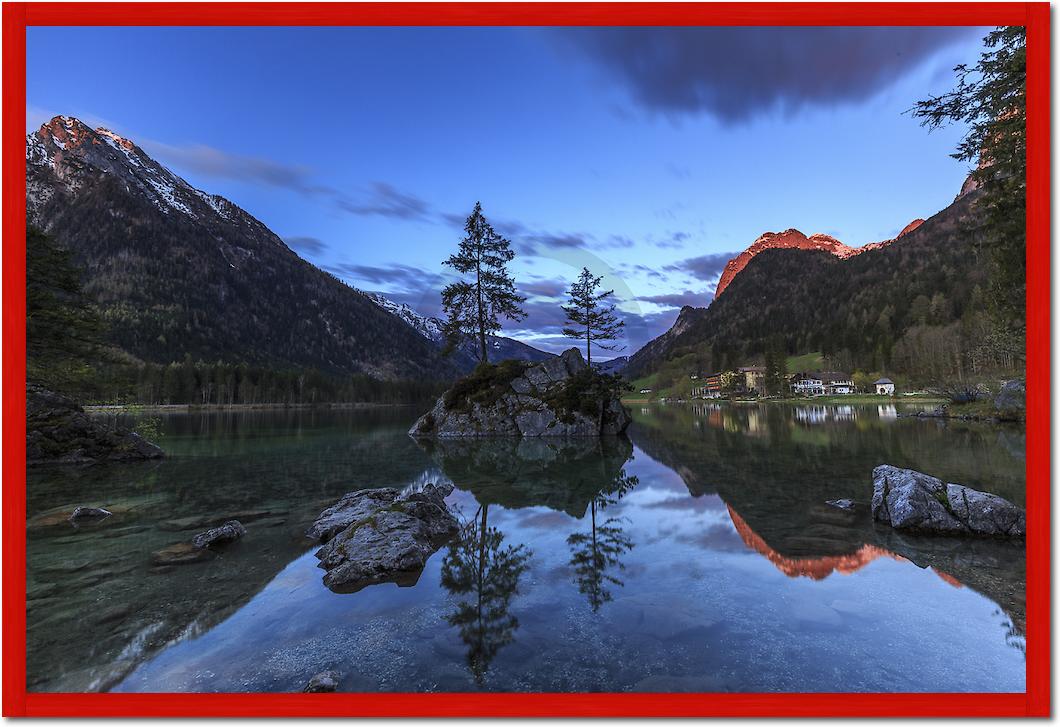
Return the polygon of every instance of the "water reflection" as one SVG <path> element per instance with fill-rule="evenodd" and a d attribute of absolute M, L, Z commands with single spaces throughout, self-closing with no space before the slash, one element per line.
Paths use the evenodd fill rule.
<path fill-rule="evenodd" d="M 882 462 L 919 469 L 1023 502 L 1023 430 L 882 415 L 875 406 L 827 408 L 810 416 L 784 406 L 697 404 L 637 410 L 629 439 L 443 441 L 418 445 L 405 435 L 412 413 L 349 412 L 299 417 L 284 413 L 227 419 L 167 418 L 164 423 L 171 459 L 154 465 L 31 472 L 29 492 L 27 669 L 30 690 L 256 691 L 298 689 L 307 677 L 327 667 L 348 674 L 343 690 L 663 691 L 1016 690 L 1022 688 L 1025 570 L 1023 543 L 902 536 L 874 525 L 867 507 L 871 468 Z M 449 504 L 470 515 L 454 540 L 431 560 L 416 587 L 373 586 L 351 596 L 327 592 L 302 531 L 321 509 L 352 489 L 429 482 L 449 478 L 457 488 Z M 189 537 L 207 519 L 237 514 L 247 522 L 247 537 L 211 561 L 177 566 L 153 565 L 151 553 Z M 106 506 L 115 514 L 97 526 L 74 530 L 61 514 L 79 503 Z M 846 497 L 860 504 L 852 512 L 829 507 L 826 501 Z"/>
<path fill-rule="evenodd" d="M 500 648 L 512 642 L 520 622 L 510 611 L 512 599 L 518 592 L 520 579 L 527 569 L 532 550 L 523 545 L 503 545 L 506 536 L 488 523 L 489 505 L 482 505 L 476 515 L 465 523 L 449 548 L 442 565 L 441 584 L 451 594 L 463 597 L 447 618 L 449 624 L 458 628 L 461 639 L 467 644 L 467 664 L 477 684 L 482 687 L 490 665 Z"/>
<path fill-rule="evenodd" d="M 1022 447 L 1022 430 L 1007 430 L 983 425 L 898 418 L 893 404 L 878 410 L 866 407 L 852 413 L 844 406 L 797 406 L 788 417 L 784 407 L 765 407 L 754 438 L 735 436 L 733 430 L 748 419 L 740 408 L 719 408 L 706 412 L 706 427 L 652 426 L 641 420 L 630 431 L 635 445 L 679 474 L 691 493 L 717 493 L 724 501 L 733 524 L 744 543 L 790 577 L 825 578 L 834 573 L 853 574 L 881 557 L 932 569 L 948 585 L 969 587 L 997 603 L 1006 615 L 1017 649 L 1025 629 L 1025 551 L 1023 541 L 920 537 L 902 534 L 874 523 L 869 508 L 872 467 L 884 462 L 925 470 L 947 479 L 994 492 L 1019 503 L 1024 499 L 1022 470 L 996 443 L 1016 442 L 1010 449 Z M 652 425 L 664 416 L 680 422 L 688 415 L 673 406 L 659 413 Z M 827 501 L 846 497 L 859 504 L 851 511 L 834 508 Z M 764 421 L 768 441 L 758 444 Z M 813 436 L 799 432 L 812 424 Z"/>
<path fill-rule="evenodd" d="M 595 495 L 590 502 L 590 530 L 586 533 L 573 533 L 566 538 L 571 550 L 571 566 L 574 572 L 574 580 L 582 594 L 586 596 L 593 612 L 598 611 L 603 604 L 613 599 L 609 584 L 620 587 L 624 584 L 613 571 L 625 569 L 620 557 L 634 548 L 634 542 L 624 532 L 622 526 L 625 519 L 618 517 L 608 517 L 598 524 L 597 515 L 608 507 L 616 504 L 629 492 L 639 484 L 638 477 L 627 475 L 624 468 L 612 483 Z"/>
<path fill-rule="evenodd" d="M 472 493 L 480 504 L 497 504 L 509 509 L 542 506 L 579 518 L 583 517 L 592 501 L 606 484 L 614 481 L 625 463 L 632 455 L 632 445 L 626 437 L 582 438 L 567 439 L 549 438 L 522 439 L 512 438 L 480 438 L 425 440 L 418 443 L 432 458 L 457 488 Z"/>

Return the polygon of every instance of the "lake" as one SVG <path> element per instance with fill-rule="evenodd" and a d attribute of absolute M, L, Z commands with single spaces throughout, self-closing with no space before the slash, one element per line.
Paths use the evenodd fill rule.
<path fill-rule="evenodd" d="M 629 439 L 459 441 L 421 446 L 404 434 L 419 412 L 411 408 L 170 414 L 154 418 L 169 458 L 154 463 L 33 469 L 28 476 L 27 675 L 29 691 L 299 691 L 312 675 L 329 668 L 342 673 L 342 691 L 813 691 L 1022 692 L 1025 688 L 1025 564 L 1023 543 L 902 536 L 871 523 L 871 468 L 882 463 L 909 467 L 1024 503 L 1024 430 L 898 415 L 913 409 L 903 405 L 801 406 L 696 403 L 634 407 Z M 351 490 L 450 481 L 457 488 L 447 501 L 464 524 L 457 538 L 433 555 L 416 583 L 374 585 L 349 595 L 328 591 L 304 530 L 321 510 Z M 247 536 L 206 560 L 173 566 L 157 553 L 230 516 L 243 521 Z M 104 506 L 114 514 L 98 524 L 74 527 L 65 517 L 77 505 Z M 860 503 L 852 513 L 825 504 L 839 497 Z"/>

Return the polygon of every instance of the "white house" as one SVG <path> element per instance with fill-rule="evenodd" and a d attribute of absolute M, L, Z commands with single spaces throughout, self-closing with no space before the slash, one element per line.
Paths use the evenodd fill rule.
<path fill-rule="evenodd" d="M 874 382 L 875 393 L 879 395 L 893 395 L 895 390 L 895 386 L 894 382 L 887 378 L 881 378 Z"/>
<path fill-rule="evenodd" d="M 792 387 L 795 394 L 806 396 L 819 396 L 825 394 L 823 380 L 810 376 L 797 376 Z"/>

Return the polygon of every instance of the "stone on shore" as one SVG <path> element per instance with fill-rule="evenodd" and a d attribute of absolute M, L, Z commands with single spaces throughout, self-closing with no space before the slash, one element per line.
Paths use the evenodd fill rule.
<path fill-rule="evenodd" d="M 442 395 L 431 410 L 418 419 L 408 433 L 416 437 L 454 437 L 509 436 L 520 437 L 617 435 L 625 431 L 632 419 L 621 403 L 617 378 L 591 371 L 579 351 L 572 348 L 557 357 L 536 364 L 514 361 L 482 366 Z"/>
<path fill-rule="evenodd" d="M 165 455 L 161 449 L 134 432 L 123 429 L 110 429 L 90 417 L 72 400 L 33 384 L 27 384 L 26 391 L 27 421 L 26 448 L 28 465 L 55 463 L 89 463 L 105 461 L 129 461 L 161 458 Z"/>
<path fill-rule="evenodd" d="M 1025 382 L 1015 378 L 1004 383 L 994 400 L 994 405 L 1000 416 L 1004 418 L 1021 419 L 1025 416 L 1026 404 Z"/>
<path fill-rule="evenodd" d="M 873 518 L 896 529 L 924 534 L 1008 537 L 1021 537 L 1025 535 L 1026 525 L 1025 510 L 998 496 L 953 483 L 944 483 L 937 478 L 912 470 L 899 468 L 889 465 L 880 465 L 873 470 L 873 488 L 872 508 Z"/>
<path fill-rule="evenodd" d="M 353 592 L 377 583 L 394 582 L 401 586 L 414 585 L 429 558 L 458 530 L 458 523 L 443 501 L 452 491 L 452 485 L 427 484 L 420 489 L 402 492 L 390 487 L 346 494 L 339 502 L 323 511 L 307 532 L 307 536 L 321 540 L 324 544 L 315 554 L 326 573 L 323 579 L 325 585 L 335 592 Z"/>

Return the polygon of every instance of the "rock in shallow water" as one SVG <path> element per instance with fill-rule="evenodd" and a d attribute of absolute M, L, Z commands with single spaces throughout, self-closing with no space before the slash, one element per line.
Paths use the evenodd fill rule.
<path fill-rule="evenodd" d="M 427 484 L 422 489 L 402 492 L 392 488 L 386 488 L 349 493 L 333 506 L 324 510 L 307 532 L 308 536 L 319 539 L 325 543 L 315 554 L 326 573 L 323 580 L 326 586 L 335 592 L 352 592 L 376 583 L 394 582 L 401 586 L 414 585 L 427 561 L 458 529 L 458 522 L 445 505 L 444 498 L 452 492 L 452 485 Z"/>
<path fill-rule="evenodd" d="M 197 548 L 206 548 L 210 546 L 232 542 L 241 538 L 246 534 L 245 528 L 239 521 L 231 520 L 218 527 L 210 529 L 193 537 L 192 544 Z"/>
<path fill-rule="evenodd" d="M 855 504 L 852 500 L 844 498 L 845 499 L 830 500 L 825 503 L 828 505 L 838 509 L 850 511 L 855 509 Z"/>
<path fill-rule="evenodd" d="M 306 693 L 323 693 L 334 692 L 337 690 L 341 676 L 337 671 L 332 670 L 328 670 L 314 675 L 302 690 Z"/>
<path fill-rule="evenodd" d="M 79 521 L 100 520 L 111 516 L 111 511 L 102 508 L 79 506 L 74 510 L 69 519 L 75 522 Z"/>
<path fill-rule="evenodd" d="M 151 553 L 151 563 L 155 566 L 166 566 L 183 565 L 202 562 L 215 556 L 206 548 L 199 548 L 188 542 L 181 542 L 166 547 Z"/>
<path fill-rule="evenodd" d="M 1021 537 L 1025 535 L 1026 524 L 1025 511 L 1001 497 L 969 488 L 959 484 L 946 484 L 937 478 L 912 470 L 882 464 L 873 470 L 873 486 L 872 511 L 874 519 L 898 529 L 928 534 Z"/>

